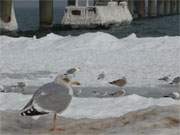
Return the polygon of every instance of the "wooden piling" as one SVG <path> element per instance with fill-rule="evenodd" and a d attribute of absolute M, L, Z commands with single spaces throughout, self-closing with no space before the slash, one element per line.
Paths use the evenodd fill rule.
<path fill-rule="evenodd" d="M 39 0 L 39 7 L 40 21 L 40 28 L 48 28 L 52 26 L 53 18 L 53 0 Z"/>
<path fill-rule="evenodd" d="M 131 11 L 132 16 L 134 16 L 134 0 L 128 0 L 128 6 L 130 13 Z"/>
<path fill-rule="evenodd" d="M 170 1 L 171 7 L 171 14 L 176 14 L 177 8 L 177 4 L 176 0 L 172 0 Z"/>
<path fill-rule="evenodd" d="M 154 17 L 157 16 L 157 1 L 155 0 L 148 0 L 148 14 L 150 17 Z"/>
<path fill-rule="evenodd" d="M 175 0 L 175 6 L 174 13 L 177 14 L 178 2 L 180 0 Z"/>
<path fill-rule="evenodd" d="M 180 14 L 180 0 L 177 0 L 177 14 Z"/>
<path fill-rule="evenodd" d="M 170 15 L 170 11 L 171 7 L 170 4 L 170 0 L 165 0 L 165 15 Z"/>
<path fill-rule="evenodd" d="M 164 10 L 165 4 L 165 0 L 158 0 L 157 3 L 157 12 L 158 16 L 163 16 L 164 14 L 164 12 L 165 8 Z"/>
<path fill-rule="evenodd" d="M 1 20 L 2 20 L 7 23 L 11 21 L 11 14 L 12 4 L 12 0 L 0 0 L 0 14 Z"/>
<path fill-rule="evenodd" d="M 138 11 L 139 17 L 145 17 L 145 0 L 139 0 L 139 4 Z"/>

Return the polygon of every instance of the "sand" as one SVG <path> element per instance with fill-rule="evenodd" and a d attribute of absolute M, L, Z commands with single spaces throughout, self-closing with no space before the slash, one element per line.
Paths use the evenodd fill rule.
<path fill-rule="evenodd" d="M 173 105 L 171 106 L 162 107 L 154 106 L 146 109 L 128 113 L 120 117 L 115 118 L 97 119 L 72 119 L 61 117 L 58 118 L 58 126 L 66 130 L 59 132 L 53 132 L 49 131 L 52 125 L 52 115 L 48 115 L 40 117 L 37 121 L 29 117 L 25 117 L 19 116 L 18 112 L 6 111 L 1 111 L 0 114 L 1 121 L 0 126 L 1 126 L 0 131 L 0 135 L 171 135 L 179 135 L 180 133 L 179 127 L 180 127 L 180 105 Z"/>

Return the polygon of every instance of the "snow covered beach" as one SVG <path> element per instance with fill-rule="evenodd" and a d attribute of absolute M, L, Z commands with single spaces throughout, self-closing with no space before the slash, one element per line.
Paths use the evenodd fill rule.
<path fill-rule="evenodd" d="M 96 33 L 88 33 L 77 36 L 65 36 L 65 37 L 53 34 L 50 34 L 45 37 L 38 39 L 36 37 L 30 38 L 23 37 L 15 38 L 4 36 L 0 36 L 1 43 L 0 48 L 1 53 L 0 58 L 0 85 L 11 85 L 15 84 L 19 81 L 24 81 L 28 86 L 34 85 L 39 86 L 45 83 L 52 81 L 58 72 L 63 73 L 69 68 L 77 66 L 81 67 L 81 72 L 78 73 L 75 78 L 81 82 L 81 87 L 93 86 L 98 87 L 107 87 L 111 86 L 108 82 L 112 80 L 117 79 L 125 75 L 128 81 L 127 86 L 131 87 L 135 86 L 141 87 L 145 86 L 146 87 L 170 87 L 167 82 L 158 81 L 159 78 L 170 74 L 173 77 L 180 75 L 180 66 L 179 62 L 180 56 L 180 48 L 179 43 L 180 37 L 167 37 L 169 36 L 154 38 L 137 38 L 135 34 L 133 34 L 123 39 L 119 39 L 107 33 L 98 32 Z M 106 75 L 105 80 L 98 81 L 96 76 L 103 71 Z"/>
<path fill-rule="evenodd" d="M 0 84 L 3 85 L 11 85 L 15 84 L 19 81 L 22 81 L 26 83 L 30 86 L 35 85 L 39 86 L 45 83 L 52 81 L 55 76 L 59 72 L 63 72 L 72 67 L 76 66 L 80 66 L 82 70 L 77 74 L 75 79 L 79 80 L 83 86 L 95 86 L 100 87 L 109 86 L 108 82 L 126 75 L 128 81 L 127 86 L 150 87 L 154 87 L 169 84 L 166 82 L 157 81 L 160 77 L 171 74 L 172 78 L 180 75 L 180 63 L 178 62 L 180 58 L 180 47 L 179 45 L 180 37 L 167 37 L 169 36 L 154 38 L 137 38 L 135 34 L 133 34 L 123 39 L 119 39 L 109 34 L 98 32 L 96 33 L 87 33 L 76 37 L 70 36 L 65 36 L 65 37 L 53 34 L 50 34 L 40 39 L 20 37 L 21 38 L 13 38 L 5 36 L 0 36 Z M 99 119 L 106 118 L 119 117 L 127 113 L 154 106 L 179 106 L 180 101 L 168 98 L 159 98 L 161 99 L 147 98 L 136 95 L 130 95 L 124 97 L 100 99 L 96 98 L 74 98 L 71 104 L 63 114 L 64 117 L 76 119 L 83 118 Z M 14 93 L 0 93 L 0 112 L 16 112 L 27 102 L 31 95 L 26 95 Z M 101 81 L 97 81 L 97 75 L 103 71 L 106 73 L 105 79 Z M 41 77 L 32 74 L 40 71 L 47 71 L 51 73 Z"/>
<path fill-rule="evenodd" d="M 17 38 L 13 38 L 5 36 L 0 36 L 1 43 L 0 46 L 1 51 L 0 60 L 0 73 L 7 73 L 15 74 L 20 73 L 32 73 L 38 71 L 46 71 L 55 72 L 55 76 L 59 72 L 63 72 L 72 67 L 76 66 L 80 66 L 82 70 L 78 74 L 76 78 L 82 83 L 82 86 L 103 86 L 107 85 L 107 81 L 126 76 L 128 80 L 128 86 L 154 86 L 162 83 L 156 80 L 160 77 L 171 74 L 172 78 L 180 74 L 180 66 L 178 62 L 180 58 L 179 36 L 173 37 L 164 36 L 166 37 L 148 38 L 138 38 L 133 34 L 123 39 L 119 39 L 109 34 L 98 32 L 96 33 L 86 33 L 76 37 L 70 36 L 65 36 L 65 37 L 53 34 L 50 34 L 40 39 L 23 37 Z M 19 78 L 18 80 L 22 80 L 28 83 L 29 85 L 34 84 L 43 84 L 52 80 L 53 75 L 49 75 L 49 77 L 38 79 Z M 1 84 L 9 84 L 17 80 L 4 76 L 0 81 Z M 107 77 L 102 82 L 96 81 L 97 75 L 104 70 Z"/>

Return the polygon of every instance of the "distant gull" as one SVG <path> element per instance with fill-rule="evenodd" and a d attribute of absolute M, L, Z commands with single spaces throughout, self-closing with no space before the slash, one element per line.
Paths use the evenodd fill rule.
<path fill-rule="evenodd" d="M 163 97 L 170 97 L 174 99 L 180 99 L 180 93 L 177 92 L 173 92 Z"/>
<path fill-rule="evenodd" d="M 180 82 L 180 77 L 178 76 L 179 77 L 175 77 L 170 84 L 179 84 Z"/>
<path fill-rule="evenodd" d="M 109 96 L 117 97 L 120 96 L 124 96 L 126 93 L 127 92 L 123 89 L 121 88 L 124 86 L 127 84 L 127 80 L 126 77 L 122 77 L 122 79 L 115 80 L 111 82 L 109 82 L 110 84 L 120 87 L 121 89 L 120 90 L 113 93 L 110 93 Z"/>
<path fill-rule="evenodd" d="M 166 76 L 163 77 L 158 79 L 158 80 L 162 81 L 167 81 L 165 82 L 169 81 L 170 77 L 169 79 L 170 75 Z"/>
<path fill-rule="evenodd" d="M 109 82 L 110 84 L 115 85 L 121 87 L 125 86 L 127 84 L 127 80 L 124 76 L 122 79 L 115 80 L 111 82 Z"/>
<path fill-rule="evenodd" d="M 97 80 L 101 80 L 105 78 L 105 74 L 104 71 L 98 75 Z"/>
<path fill-rule="evenodd" d="M 17 87 L 18 87 L 22 90 L 20 91 L 24 91 L 24 89 L 26 86 L 27 85 L 23 82 L 17 82 Z"/>
<path fill-rule="evenodd" d="M 5 92 L 4 87 L 3 85 L 0 85 L 0 92 Z"/>
<path fill-rule="evenodd" d="M 120 90 L 109 94 L 109 96 L 117 97 L 121 96 L 125 96 L 126 95 L 126 91 L 123 89 Z"/>
<path fill-rule="evenodd" d="M 42 115 L 50 113 L 54 113 L 53 124 L 51 131 L 64 130 L 56 127 L 56 118 L 58 113 L 61 113 L 67 108 L 71 101 L 73 94 L 73 90 L 71 86 L 74 85 L 79 85 L 81 84 L 77 81 L 72 81 L 65 75 L 58 75 L 53 82 L 48 83 L 42 86 L 36 91 L 31 99 L 21 111 L 21 113 L 20 111 L 21 116 L 35 116 Z"/>
<path fill-rule="evenodd" d="M 103 91 L 93 91 L 93 95 L 96 97 L 103 97 L 108 96 L 108 92 L 107 91 L 101 92 Z"/>
<path fill-rule="evenodd" d="M 23 88 L 27 85 L 23 82 L 17 82 L 18 87 Z"/>

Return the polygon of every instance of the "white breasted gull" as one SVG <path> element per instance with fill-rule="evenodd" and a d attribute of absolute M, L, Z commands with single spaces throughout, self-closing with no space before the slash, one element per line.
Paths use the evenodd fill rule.
<path fill-rule="evenodd" d="M 21 111 L 21 113 L 20 111 L 21 116 L 35 116 L 42 115 L 50 113 L 54 113 L 53 124 L 51 131 L 62 130 L 61 128 L 57 128 L 56 125 L 56 116 L 61 113 L 67 108 L 71 101 L 73 94 L 73 90 L 71 86 L 72 85 L 79 85 L 81 84 L 77 81 L 72 81 L 65 75 L 58 75 L 53 82 L 48 83 L 42 86 L 36 91 L 31 99 Z"/>

